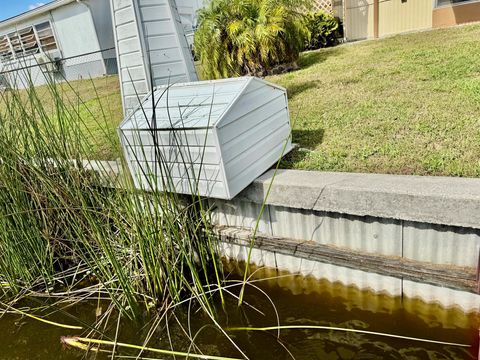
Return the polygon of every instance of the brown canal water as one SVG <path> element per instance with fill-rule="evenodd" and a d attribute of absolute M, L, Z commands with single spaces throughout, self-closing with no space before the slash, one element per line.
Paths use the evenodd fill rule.
<path fill-rule="evenodd" d="M 468 344 L 469 348 L 433 344 L 362 334 L 310 329 L 282 330 L 278 340 L 275 331 L 259 332 L 227 331 L 239 347 L 252 359 L 303 359 L 476 359 L 478 353 L 479 319 L 477 314 L 467 314 L 457 309 L 446 309 L 434 304 L 427 304 L 419 300 L 394 298 L 310 278 L 283 274 L 269 270 L 261 270 L 256 275 L 256 279 L 275 278 L 253 282 L 257 289 L 252 286 L 247 287 L 245 300 L 249 305 L 238 308 L 235 297 L 227 297 L 226 311 L 218 304 L 218 320 L 224 328 L 239 326 L 273 326 L 278 323 L 270 300 L 274 302 L 281 325 L 312 325 L 344 327 L 449 342 Z M 110 359 L 109 354 L 91 353 L 87 355 L 80 350 L 63 347 L 59 338 L 68 335 L 86 335 L 80 331 L 57 328 L 17 314 L 6 314 L 0 320 L 0 359 Z M 187 330 L 189 322 L 192 334 L 197 334 L 195 343 L 204 354 L 242 358 L 238 352 L 220 331 L 216 330 L 208 318 L 200 312 L 185 305 L 176 312 L 177 319 Z M 81 325 L 93 322 L 98 311 L 96 303 L 89 303 L 48 311 L 50 320 L 73 325 Z M 172 319 L 169 324 L 170 340 L 163 323 L 153 334 L 149 346 L 170 350 L 170 341 L 175 350 L 188 351 L 190 342 L 178 323 Z M 139 324 L 123 320 L 118 335 L 118 341 L 141 345 L 152 325 L 152 318 L 147 316 Z M 116 320 L 113 315 L 104 339 L 115 337 Z M 143 353 L 144 358 L 171 359 L 154 353 Z M 135 355 L 139 353 L 121 349 L 117 354 L 124 356 Z M 231 291 L 238 294 L 240 288 L 232 286 Z M 31 306 L 40 304 L 36 300 Z"/>

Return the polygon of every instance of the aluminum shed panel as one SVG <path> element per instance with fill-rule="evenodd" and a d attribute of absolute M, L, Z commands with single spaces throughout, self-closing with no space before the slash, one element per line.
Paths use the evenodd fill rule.
<path fill-rule="evenodd" d="M 144 100 L 143 104 L 120 125 L 120 133 L 123 147 L 130 169 L 138 187 L 145 190 L 154 188 L 188 194 L 198 194 L 208 197 L 231 199 L 275 163 L 282 155 L 291 150 L 291 131 L 286 90 L 257 78 L 246 77 L 230 79 L 179 84 L 158 88 Z"/>
<path fill-rule="evenodd" d="M 119 68 L 124 114 L 131 114 L 137 107 L 141 101 L 155 86 L 175 82 L 196 81 L 197 77 L 192 54 L 191 54 L 174 0 L 110 0 L 112 5 L 113 23 Z"/>
<path fill-rule="evenodd" d="M 228 114 L 219 125 L 217 131 L 222 155 L 223 165 L 231 197 L 236 195 L 270 167 L 277 162 L 281 156 L 289 152 L 292 148 L 290 133 L 291 129 L 288 107 L 288 101 L 285 89 L 256 78 L 254 78 L 248 85 L 242 94 L 229 110 Z"/>
<path fill-rule="evenodd" d="M 120 126 L 122 130 L 151 128 L 155 118 L 155 129 L 190 128 L 200 128 L 215 127 L 223 117 L 228 115 L 228 110 L 253 78 L 244 77 L 224 80 L 174 84 L 170 86 L 163 86 L 159 87 L 143 101 L 142 105 Z"/>

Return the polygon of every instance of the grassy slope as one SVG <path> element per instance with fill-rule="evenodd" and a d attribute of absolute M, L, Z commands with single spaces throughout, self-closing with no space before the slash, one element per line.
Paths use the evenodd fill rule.
<path fill-rule="evenodd" d="M 121 101 L 119 81 L 117 76 L 110 76 L 91 80 L 85 80 L 73 81 L 69 83 L 58 83 L 59 91 L 62 95 L 65 103 L 71 105 L 73 113 L 79 113 L 83 121 L 82 128 L 89 139 L 88 143 L 92 146 L 91 150 L 95 157 L 99 159 L 114 159 L 119 157 L 121 153 L 117 136 L 116 135 L 116 128 L 123 117 L 123 113 Z M 35 89 L 38 96 L 42 99 L 45 110 L 50 112 L 53 117 L 56 112 L 51 94 L 44 85 Z M 4 99 L 0 96 L 0 114 L 5 111 Z M 25 97 L 25 104 L 29 104 L 27 97 L 27 91 L 20 91 L 20 95 Z"/>
<path fill-rule="evenodd" d="M 304 54 L 301 59 L 302 70 L 267 79 L 286 87 L 289 91 L 290 111 L 295 122 L 293 138 L 304 150 L 296 151 L 288 156 L 282 166 L 302 169 L 432 175 L 480 176 L 480 24 L 399 36 L 382 40 L 345 45 Z"/>
<path fill-rule="evenodd" d="M 300 63 L 302 70 L 283 75 L 269 77 L 268 80 L 287 87 L 290 100 L 290 111 L 295 122 L 293 139 L 301 148 L 288 155 L 282 167 L 316 170 L 347 171 L 433 175 L 480 176 L 480 24 L 399 36 L 382 40 L 350 44 L 303 54 Z M 97 143 L 92 150 L 98 159 L 113 159 L 121 155 L 117 143 L 113 144 L 111 139 L 116 139 L 116 127 L 122 119 L 121 101 L 118 77 L 112 76 L 91 81 L 85 80 L 70 83 L 92 113 L 81 110 L 91 137 Z M 64 84 L 66 96 L 75 102 L 75 93 Z"/>
<path fill-rule="evenodd" d="M 95 147 L 92 151 L 96 154 L 96 158 L 103 160 L 115 159 L 121 156 L 121 151 L 117 133 L 117 127 L 123 119 L 123 113 L 118 76 L 110 76 L 102 78 L 96 79 L 94 88 L 91 81 L 82 81 L 79 87 L 80 98 L 85 102 L 85 106 L 82 112 L 82 117 L 85 121 L 85 127 L 90 133 L 90 138 Z"/>

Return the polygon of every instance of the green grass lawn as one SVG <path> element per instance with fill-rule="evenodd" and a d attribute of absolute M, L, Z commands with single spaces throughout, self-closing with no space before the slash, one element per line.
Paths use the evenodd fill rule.
<path fill-rule="evenodd" d="M 120 86 L 118 76 L 110 76 L 102 78 L 96 79 L 92 87 L 92 81 L 85 80 L 77 82 L 81 99 L 83 100 L 85 105 L 82 109 L 82 118 L 85 122 L 84 126 L 93 147 L 92 151 L 97 159 L 102 160 L 112 160 L 121 156 L 121 150 L 119 140 L 117 134 L 117 127 L 123 119 L 123 115 L 122 102 L 120 92 Z"/>
<path fill-rule="evenodd" d="M 123 117 L 122 103 L 120 93 L 120 88 L 118 76 L 108 76 L 100 78 L 57 83 L 58 92 L 62 94 L 62 101 L 71 109 L 71 113 L 79 114 L 80 119 L 79 124 L 87 140 L 92 157 L 102 160 L 116 159 L 120 156 L 121 152 L 116 129 Z M 43 110 L 53 118 L 56 114 L 55 103 L 52 93 L 47 86 L 40 86 L 35 88 L 36 95 L 42 100 Z M 18 93 L 26 107 L 30 107 L 31 103 L 26 90 L 20 90 Z M 0 96 L 0 116 L 6 113 L 5 101 L 9 97 Z"/>
<path fill-rule="evenodd" d="M 288 156 L 282 165 L 289 168 L 316 170 L 432 175 L 471 176 L 480 176 L 480 25 L 466 26 L 398 36 L 381 40 L 350 44 L 303 54 L 300 62 L 301 70 L 284 75 L 268 77 L 268 80 L 287 87 L 289 95 L 290 111 L 294 125 L 293 140 L 301 147 Z"/>
<path fill-rule="evenodd" d="M 301 147 L 289 154 L 282 163 L 283 168 L 336 171 L 431 175 L 480 176 L 480 24 L 398 36 L 381 40 L 349 44 L 303 54 L 299 62 L 301 69 L 292 73 L 266 78 L 288 88 L 290 111 L 294 124 L 293 141 Z M 122 119 L 121 101 L 118 77 L 112 76 L 91 81 L 85 80 L 70 83 L 92 113 L 82 110 L 90 139 L 94 140 L 92 151 L 98 159 L 114 159 L 121 155 L 118 143 L 112 144 L 111 138 L 116 139 L 116 127 Z M 75 93 L 67 88 L 64 93 L 75 102 Z"/>

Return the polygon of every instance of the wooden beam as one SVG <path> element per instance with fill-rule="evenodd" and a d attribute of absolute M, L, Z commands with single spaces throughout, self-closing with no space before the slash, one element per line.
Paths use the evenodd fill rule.
<path fill-rule="evenodd" d="M 372 0 L 374 1 L 373 4 L 374 16 L 373 14 L 374 20 L 373 18 L 374 24 L 374 37 L 376 40 L 379 36 L 379 0 Z"/>
<path fill-rule="evenodd" d="M 433 285 L 474 293 L 478 292 L 478 283 L 476 279 L 476 269 L 472 268 L 449 265 L 439 265 L 416 261 L 398 257 L 379 255 L 319 244 L 312 241 L 300 241 L 291 239 L 279 238 L 258 234 L 255 240 L 254 247 L 261 250 L 305 259 L 364 271 Z M 224 242 L 249 247 L 251 243 L 251 231 L 244 229 L 219 226 L 215 230 L 220 240 Z"/>

